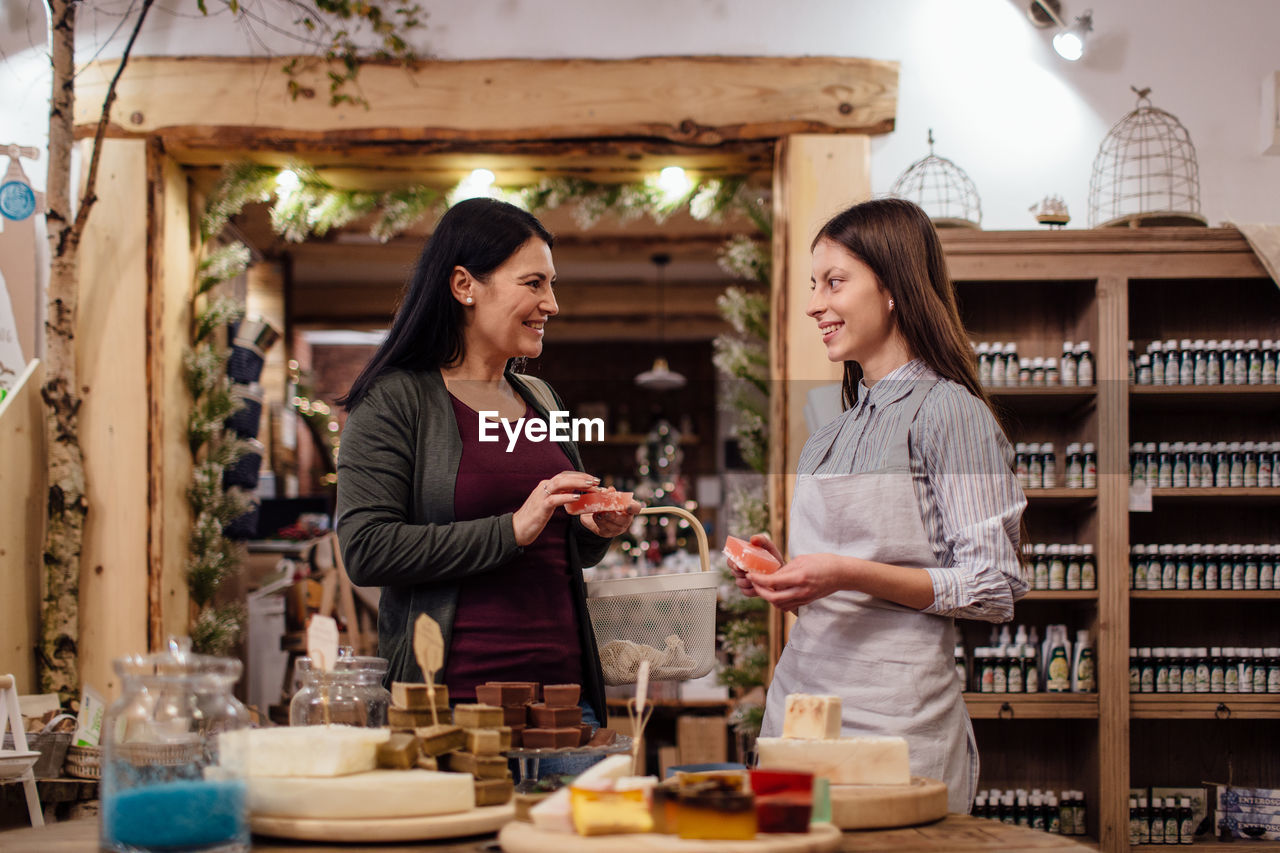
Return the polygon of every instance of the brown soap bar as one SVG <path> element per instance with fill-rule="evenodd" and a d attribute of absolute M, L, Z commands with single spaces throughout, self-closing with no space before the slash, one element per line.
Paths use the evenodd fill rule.
<path fill-rule="evenodd" d="M 526 728 L 523 734 L 522 741 L 524 748 L 532 749 L 577 747 L 580 737 L 580 730 L 575 726 L 571 728 Z"/>
<path fill-rule="evenodd" d="M 433 710 L 429 708 L 421 709 L 410 709 L 391 707 L 388 711 L 388 725 L 393 729 L 413 729 L 435 725 L 447 725 L 452 723 L 452 715 L 449 708 Z"/>
<path fill-rule="evenodd" d="M 509 726 L 503 726 L 494 729 L 499 735 L 499 747 L 500 751 L 505 751 L 512 748 L 513 734 L 513 729 Z"/>
<path fill-rule="evenodd" d="M 497 729 L 466 729 L 467 739 L 466 744 L 466 751 L 478 755 L 497 755 L 501 750 L 501 735 Z"/>
<path fill-rule="evenodd" d="M 578 684 L 561 684 L 557 685 L 543 685 L 543 703 L 549 706 L 575 706 L 579 703 L 582 687 Z"/>
<path fill-rule="evenodd" d="M 462 773 L 469 773 L 478 779 L 499 779 L 506 778 L 508 773 L 507 759 L 499 755 L 478 755 L 468 752 L 453 752 L 448 755 L 448 767 L 451 772 Z"/>
<path fill-rule="evenodd" d="M 513 781 L 509 778 L 503 779 L 475 779 L 475 801 L 477 806 L 503 805 L 511 799 L 514 789 Z"/>
<path fill-rule="evenodd" d="M 420 751 L 417 737 L 411 734 L 403 733 L 392 733 L 388 740 L 377 745 L 376 756 L 378 768 L 395 769 L 411 769 L 416 766 Z"/>
<path fill-rule="evenodd" d="M 511 733 L 510 737 L 511 741 L 509 748 L 521 748 L 523 745 L 523 732 L 527 729 L 527 725 L 523 724 L 511 725 L 503 728 L 509 729 Z"/>
<path fill-rule="evenodd" d="M 432 704 L 430 692 L 426 683 L 420 683 L 393 682 L 391 690 L 392 696 L 392 706 L 410 710 L 429 709 Z M 436 708 L 449 708 L 448 685 L 434 685 L 434 699 Z"/>
<path fill-rule="evenodd" d="M 453 718 L 454 724 L 466 728 L 495 728 L 504 724 L 503 717 L 503 711 L 502 707 L 480 704 L 461 704 L 454 707 Z"/>
<path fill-rule="evenodd" d="M 588 744 L 593 747 L 603 747 L 611 744 L 616 740 L 617 732 L 611 729 L 602 727 L 595 730 Z"/>
<path fill-rule="evenodd" d="M 582 710 L 578 705 L 560 707 L 550 706 L 546 704 L 534 704 L 529 706 L 530 721 L 534 727 L 548 729 L 573 727 L 575 731 L 582 721 Z"/>
<path fill-rule="evenodd" d="M 420 755 L 417 760 L 416 768 L 433 771 L 438 771 L 438 762 L 436 758 L 431 756 Z"/>
<path fill-rule="evenodd" d="M 586 746 L 589 742 L 592 736 L 594 729 L 592 724 L 583 722 L 579 726 L 580 736 L 578 746 Z"/>
<path fill-rule="evenodd" d="M 423 754 L 430 756 L 438 756 L 466 747 L 466 735 L 464 730 L 460 727 L 452 725 L 439 725 L 416 728 L 415 733 L 419 740 L 420 749 Z"/>
<path fill-rule="evenodd" d="M 476 687 L 476 697 L 478 702 L 485 704 L 501 706 L 518 706 L 537 700 L 537 683 L 531 682 L 489 682 Z"/>
<path fill-rule="evenodd" d="M 519 725 L 523 725 L 527 724 L 527 710 L 530 706 L 530 703 L 512 706 L 503 706 L 503 724 L 507 726 Z"/>

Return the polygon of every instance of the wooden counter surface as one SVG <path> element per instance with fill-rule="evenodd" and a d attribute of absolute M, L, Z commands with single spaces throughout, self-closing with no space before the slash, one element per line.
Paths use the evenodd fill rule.
<path fill-rule="evenodd" d="M 1097 850 L 1092 846 L 1069 838 L 961 815 L 952 815 L 937 823 L 906 829 L 845 833 L 839 849 L 847 853 L 939 853 L 943 851 L 1001 851 L 1008 853 L 1019 851 L 1074 851 Z M 8 853 L 97 853 L 98 820 L 78 820 L 58 823 L 41 828 L 21 829 L 0 833 L 0 849 Z M 473 838 L 380 845 L 328 845 L 254 838 L 253 849 L 257 853 L 304 853 L 308 851 L 366 851 L 370 853 L 396 853 L 427 850 L 442 853 L 487 853 L 500 850 L 493 835 Z"/>

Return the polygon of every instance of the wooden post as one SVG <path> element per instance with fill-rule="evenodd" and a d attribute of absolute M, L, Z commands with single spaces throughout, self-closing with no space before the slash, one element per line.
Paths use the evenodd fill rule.
<path fill-rule="evenodd" d="M 75 356 L 84 400 L 80 415 L 88 506 L 82 551 L 80 596 L 81 635 L 79 647 L 81 683 L 112 695 L 119 689 L 110 662 L 121 655 L 146 651 L 148 644 L 148 586 L 149 446 L 147 245 L 148 239 L 147 146 L 144 140 L 107 140 L 102 147 L 98 196 L 111 200 L 111 209 L 89 219 L 80 247 L 80 307 Z"/>
<path fill-rule="evenodd" d="M 771 314 L 771 378 L 769 496 L 772 536 L 785 554 L 787 541 L 786 520 L 794 487 L 796 466 L 808 432 L 803 413 L 808 391 L 833 382 L 840 383 L 843 364 L 829 362 L 813 322 L 805 313 L 810 293 L 810 244 L 819 227 L 833 214 L 870 196 L 869 164 L 870 137 L 858 135 L 805 134 L 780 138 L 775 151 L 774 188 L 774 215 Z M 781 612 L 773 610 L 770 621 L 770 674 L 787 638 Z"/>
<path fill-rule="evenodd" d="M 1128 281 L 1123 275 L 1100 275 L 1096 285 L 1098 328 L 1098 424 L 1100 441 L 1098 515 L 1098 635 L 1095 640 L 1097 684 L 1099 703 L 1099 802 L 1095 805 L 1101 850 L 1110 852 L 1128 850 L 1129 742 L 1128 594 L 1129 534 L 1127 456 L 1129 427 L 1127 347 L 1128 339 Z"/>
<path fill-rule="evenodd" d="M 282 335 L 281 339 L 265 353 L 265 359 L 259 382 L 262 386 L 264 419 L 267 412 L 274 412 L 290 404 L 287 398 L 289 347 L 286 272 L 283 264 L 277 261 L 260 261 L 252 264 L 246 272 L 247 283 L 246 312 L 248 316 L 262 316 Z M 259 437 L 265 448 L 262 464 L 263 470 L 271 470 L 275 467 L 271 458 L 272 446 L 268 425 L 264 424 L 264 428 Z"/>

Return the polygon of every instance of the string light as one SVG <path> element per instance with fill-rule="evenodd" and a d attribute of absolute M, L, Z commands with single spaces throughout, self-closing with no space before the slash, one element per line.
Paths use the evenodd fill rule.
<path fill-rule="evenodd" d="M 692 183 L 683 168 L 678 166 L 669 166 L 662 169 L 659 175 L 657 183 L 667 203 L 674 203 L 685 197 L 692 190 Z"/>
<path fill-rule="evenodd" d="M 299 188 L 301 184 L 300 178 L 296 172 L 291 169 L 284 169 L 276 177 L 276 185 L 279 193 L 285 195 L 291 194 Z"/>
<path fill-rule="evenodd" d="M 461 181 L 449 196 L 450 203 L 455 204 L 466 199 L 482 197 L 496 197 L 494 186 L 497 177 L 492 171 L 482 168 L 477 168 Z"/>

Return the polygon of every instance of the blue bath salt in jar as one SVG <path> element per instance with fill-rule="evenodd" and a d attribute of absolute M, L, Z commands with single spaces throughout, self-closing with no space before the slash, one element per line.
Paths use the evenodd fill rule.
<path fill-rule="evenodd" d="M 122 853 L 239 853 L 250 849 L 245 778 L 240 767 L 219 764 L 219 735 L 249 726 L 249 714 L 231 692 L 243 669 L 239 660 L 192 654 L 186 639 L 173 639 L 167 652 L 118 659 L 113 664 L 122 681 L 122 696 L 109 707 L 103 723 L 101 850 Z"/>

